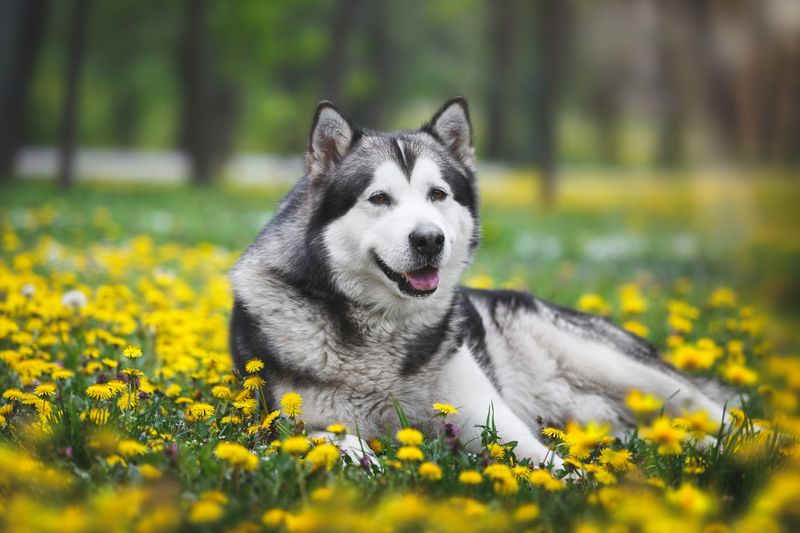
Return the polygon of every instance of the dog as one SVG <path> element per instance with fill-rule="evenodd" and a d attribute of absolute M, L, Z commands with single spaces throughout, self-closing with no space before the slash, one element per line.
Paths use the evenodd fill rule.
<path fill-rule="evenodd" d="M 346 423 L 364 438 L 378 437 L 397 424 L 396 402 L 411 420 L 430 420 L 433 402 L 448 402 L 459 409 L 452 421 L 459 425 L 467 450 L 480 451 L 480 431 L 490 409 L 501 439 L 516 442 L 515 454 L 537 463 L 562 464 L 538 438 L 540 424 L 563 424 L 569 420 L 610 422 L 619 434 L 635 425 L 623 401 L 632 388 L 669 398 L 666 411 L 678 414 L 682 408 L 702 409 L 715 416 L 725 414 L 721 400 L 662 361 L 657 350 L 646 341 L 604 319 L 556 305 L 523 292 L 468 289 L 457 284 L 479 245 L 480 232 L 473 133 L 467 101 L 459 96 L 448 101 L 420 129 L 383 133 L 356 127 L 333 104 L 324 101 L 317 105 L 309 138 L 305 174 L 280 203 L 276 213 L 230 271 L 234 297 L 230 328 L 231 352 L 238 368 L 254 357 L 264 360 L 265 395 L 270 405 L 290 390 L 302 394 L 305 427 L 322 435 L 329 423 Z M 361 440 L 347 445 L 354 449 L 366 450 Z"/>

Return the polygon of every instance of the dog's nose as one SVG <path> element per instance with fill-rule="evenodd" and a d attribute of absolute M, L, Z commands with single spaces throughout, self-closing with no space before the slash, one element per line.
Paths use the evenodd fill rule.
<path fill-rule="evenodd" d="M 412 249 L 422 255 L 432 257 L 438 255 L 441 251 L 445 241 L 445 237 L 442 231 L 436 225 L 429 224 L 418 228 L 409 234 L 409 241 Z"/>

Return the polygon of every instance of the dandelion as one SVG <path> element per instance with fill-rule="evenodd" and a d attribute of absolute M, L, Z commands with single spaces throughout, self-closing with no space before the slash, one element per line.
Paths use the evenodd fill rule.
<path fill-rule="evenodd" d="M 663 405 L 663 401 L 657 397 L 649 393 L 644 393 L 638 390 L 631 390 L 627 396 L 625 402 L 629 409 L 635 414 L 648 414 L 656 412 L 661 409 Z"/>
<path fill-rule="evenodd" d="M 726 381 L 737 386 L 747 386 L 752 385 L 758 381 L 758 373 L 751 369 L 743 365 L 734 363 L 730 363 L 721 369 L 721 372 Z"/>
<path fill-rule="evenodd" d="M 320 444 L 312 449 L 306 456 L 306 460 L 316 468 L 323 468 L 327 471 L 330 471 L 337 462 L 341 456 L 341 452 L 337 447 L 330 444 Z"/>
<path fill-rule="evenodd" d="M 719 287 L 711 293 L 708 300 L 708 304 L 712 307 L 716 308 L 729 307 L 735 307 L 736 305 L 737 296 L 734 290 L 729 287 Z"/>
<path fill-rule="evenodd" d="M 345 425 L 338 423 L 327 426 L 326 431 L 339 435 L 340 434 L 345 434 L 349 432 L 348 428 Z"/>
<path fill-rule="evenodd" d="M 143 356 L 141 348 L 129 345 L 123 349 L 122 355 L 129 359 L 137 359 Z"/>
<path fill-rule="evenodd" d="M 214 414 L 215 410 L 214 406 L 207 403 L 202 403 L 198 402 L 193 404 L 188 407 L 188 410 L 192 416 L 201 421 L 205 421 L 209 419 Z"/>
<path fill-rule="evenodd" d="M 291 392 L 284 394 L 280 401 L 282 411 L 288 416 L 293 418 L 302 415 L 301 407 L 303 402 L 301 395 L 295 392 Z"/>
<path fill-rule="evenodd" d="M 415 446 L 403 446 L 398 449 L 397 458 L 402 461 L 420 461 L 425 457 L 421 449 Z"/>
<path fill-rule="evenodd" d="M 110 387 L 106 384 L 94 384 L 86 388 L 86 394 L 90 397 L 94 399 L 107 400 L 113 397 L 115 394 Z"/>
<path fill-rule="evenodd" d="M 258 466 L 258 457 L 240 444 L 227 442 L 221 442 L 214 448 L 214 455 L 219 459 L 227 463 L 234 468 L 248 470 L 252 471 Z"/>
<path fill-rule="evenodd" d="M 449 415 L 453 415 L 458 413 L 458 411 L 455 407 L 450 404 L 444 403 L 434 403 L 432 407 L 440 415 L 445 417 Z"/>
<path fill-rule="evenodd" d="M 595 447 L 609 442 L 613 440 L 608 434 L 610 427 L 608 424 L 598 424 L 590 421 L 584 429 L 578 423 L 570 422 L 567 426 L 565 442 L 569 445 L 569 454 L 573 457 L 581 459 L 587 457 Z"/>
<path fill-rule="evenodd" d="M 555 428 L 551 427 L 547 427 L 542 429 L 542 433 L 543 435 L 554 439 L 563 440 L 566 438 L 566 434 L 562 430 Z"/>
<path fill-rule="evenodd" d="M 564 489 L 565 485 L 562 481 L 555 479 L 549 471 L 542 469 L 537 469 L 532 471 L 528 474 L 528 478 L 531 484 L 541 486 L 550 491 L 558 491 Z"/>
<path fill-rule="evenodd" d="M 681 444 L 686 435 L 685 431 L 674 426 L 668 417 L 660 417 L 654 421 L 652 425 L 641 429 L 640 433 L 643 438 L 651 440 L 658 445 L 657 452 L 662 455 L 672 455 L 682 453 Z"/>
<path fill-rule="evenodd" d="M 308 451 L 310 447 L 310 444 L 307 438 L 301 435 L 297 435 L 288 438 L 282 443 L 281 447 L 284 452 L 291 455 L 301 455 Z"/>
<path fill-rule="evenodd" d="M 631 461 L 632 455 L 629 450 L 613 450 L 606 448 L 600 451 L 600 462 L 617 471 L 625 471 L 630 470 L 634 467 Z"/>
<path fill-rule="evenodd" d="M 128 458 L 147 453 L 147 446 L 134 440 L 127 439 L 119 442 L 117 449 L 118 453 L 122 456 Z"/>
<path fill-rule="evenodd" d="M 214 398 L 222 400 L 229 400 L 231 397 L 231 392 L 230 388 L 224 385 L 217 385 L 212 388 L 211 393 Z"/>
<path fill-rule="evenodd" d="M 246 416 L 250 416 L 256 411 L 257 407 L 257 401 L 253 398 L 244 398 L 233 402 L 234 407 L 241 410 Z"/>
<path fill-rule="evenodd" d="M 247 361 L 245 365 L 245 369 L 247 373 L 254 373 L 258 372 L 264 368 L 264 364 L 262 360 L 258 358 L 252 358 Z"/>
<path fill-rule="evenodd" d="M 134 392 L 130 392 L 132 393 L 127 393 L 121 396 L 117 402 L 118 407 L 122 410 L 126 410 L 135 408 L 138 403 L 138 393 Z"/>
<path fill-rule="evenodd" d="M 442 470 L 440 466 L 435 463 L 431 462 L 426 462 L 421 464 L 418 470 L 419 475 L 424 478 L 433 481 L 440 480 L 442 477 Z"/>
<path fill-rule="evenodd" d="M 594 294 L 585 294 L 579 298 L 577 305 L 578 309 L 585 312 L 606 315 L 610 314 L 611 310 L 609 305 L 600 295 Z"/>
<path fill-rule="evenodd" d="M 248 377 L 244 380 L 243 385 L 244 389 L 250 391 L 254 391 L 262 387 L 266 383 L 264 379 L 257 375 L 253 375 Z"/>
<path fill-rule="evenodd" d="M 385 450 L 383 443 L 378 439 L 371 439 L 368 443 L 369 448 L 376 454 L 382 454 Z"/>
<path fill-rule="evenodd" d="M 488 443 L 487 448 L 491 457 L 497 459 L 502 459 L 505 455 L 506 450 L 504 446 L 496 443 Z"/>
<path fill-rule="evenodd" d="M 673 425 L 690 432 L 694 438 L 699 440 L 705 438 L 707 435 L 715 433 L 719 428 L 719 424 L 711 420 L 707 412 L 703 411 L 699 411 L 692 413 L 685 413 L 679 418 L 673 419 Z"/>
<path fill-rule="evenodd" d="M 462 484 L 469 485 L 476 485 L 481 483 L 483 479 L 482 475 L 478 472 L 474 470 L 463 470 L 459 475 L 458 481 Z"/>
<path fill-rule="evenodd" d="M 538 518 L 540 514 L 540 510 L 539 506 L 533 503 L 529 503 L 521 506 L 516 509 L 513 516 L 514 521 L 519 522 L 530 522 Z"/>
<path fill-rule="evenodd" d="M 223 507 L 219 504 L 217 502 L 205 500 L 201 500 L 192 505 L 189 515 L 189 521 L 198 524 L 216 522 L 223 516 Z"/>
<path fill-rule="evenodd" d="M 90 411 L 82 412 L 80 416 L 81 421 L 89 420 L 91 422 L 97 425 L 102 425 L 107 423 L 110 417 L 110 413 L 107 409 L 97 408 L 92 408 L 88 410 Z"/>
<path fill-rule="evenodd" d="M 396 437 L 398 441 L 402 444 L 409 446 L 418 446 L 422 444 L 423 440 L 423 436 L 421 432 L 415 429 L 411 428 L 405 428 L 400 430 L 396 433 Z"/>
<path fill-rule="evenodd" d="M 627 321 L 623 324 L 623 328 L 640 337 L 645 338 L 649 336 L 650 331 L 648 327 L 641 323 L 636 321 Z"/>
<path fill-rule="evenodd" d="M 709 513 L 713 503 L 710 497 L 692 485 L 690 484 L 683 484 L 678 489 L 667 491 L 666 498 L 669 502 L 682 510 L 691 514 L 701 516 Z"/>
<path fill-rule="evenodd" d="M 20 401 L 25 397 L 25 393 L 24 393 L 18 389 L 8 389 L 3 392 L 2 398 L 14 401 Z"/>
<path fill-rule="evenodd" d="M 262 524 L 270 528 L 275 528 L 280 526 L 285 520 L 288 514 L 285 510 L 276 508 L 268 510 L 262 515 L 261 520 Z"/>
<path fill-rule="evenodd" d="M 260 429 L 267 429 L 271 426 L 274 421 L 280 414 L 280 410 L 274 410 L 267 415 L 262 421 L 260 425 Z"/>
<path fill-rule="evenodd" d="M 45 384 L 41 384 L 37 386 L 34 390 L 35 395 L 40 397 L 43 396 L 51 396 L 55 395 L 56 389 L 55 384 L 51 383 L 47 383 Z"/>
<path fill-rule="evenodd" d="M 156 467 L 149 464 L 145 464 L 138 467 L 139 474 L 144 478 L 152 480 L 162 478 L 162 472 Z"/>

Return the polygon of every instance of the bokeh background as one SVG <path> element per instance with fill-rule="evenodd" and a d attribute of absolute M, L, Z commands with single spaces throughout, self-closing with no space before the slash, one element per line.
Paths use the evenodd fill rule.
<path fill-rule="evenodd" d="M 623 277 L 674 280 L 685 278 L 736 285 L 788 320 L 798 313 L 797 167 L 800 155 L 800 5 L 795 0 L 616 0 L 594 2 L 576 0 L 290 1 L 178 1 L 6 0 L 0 3 L 0 178 L 7 221 L 20 222 L 26 209 L 53 208 L 52 234 L 70 240 L 96 238 L 97 220 L 111 220 L 116 237 L 145 233 L 159 240 L 209 241 L 236 250 L 246 245 L 270 214 L 275 201 L 303 171 L 302 158 L 314 105 L 321 99 L 332 100 L 357 123 L 374 129 L 411 128 L 426 120 L 447 96 L 465 94 L 472 106 L 484 199 L 485 243 L 472 274 L 488 283 L 515 282 L 568 304 L 587 289 L 603 290 Z"/>

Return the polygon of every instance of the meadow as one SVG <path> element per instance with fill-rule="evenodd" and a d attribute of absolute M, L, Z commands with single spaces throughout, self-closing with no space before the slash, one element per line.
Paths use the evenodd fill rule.
<path fill-rule="evenodd" d="M 757 180 L 742 176 L 658 177 L 579 176 L 566 181 L 554 208 L 540 206 L 532 176 L 521 173 L 483 184 L 483 241 L 475 262 L 463 281 L 471 286 L 524 288 L 555 302 L 605 315 L 657 345 L 668 362 L 688 372 L 721 380 L 739 392 L 740 406 L 729 408 L 722 425 L 713 422 L 721 413 L 687 412 L 676 418 L 663 414 L 664 399 L 631 390 L 625 402 L 639 421 L 637 430 L 618 440 L 603 422 L 542 429 L 542 439 L 566 459 L 566 470 L 551 470 L 518 457 L 487 415 L 480 454 L 467 454 L 447 416 L 459 407 L 443 397 L 414 428 L 398 410 L 398 428 L 369 443 L 379 463 L 370 467 L 342 457 L 335 443 L 309 439 L 304 431 L 302 397 L 290 394 L 267 406 L 257 391 L 270 374 L 254 353 L 244 373 L 233 372 L 227 349 L 227 321 L 231 299 L 225 272 L 271 214 L 282 190 L 103 184 L 81 185 L 62 195 L 46 184 L 11 184 L 0 190 L 0 529 L 7 531 L 555 531 L 790 531 L 800 519 L 800 359 L 796 356 L 800 251 L 795 199 L 800 191 L 796 182 L 773 176 Z M 344 420 L 328 429 L 337 434 L 356 431 Z"/>

